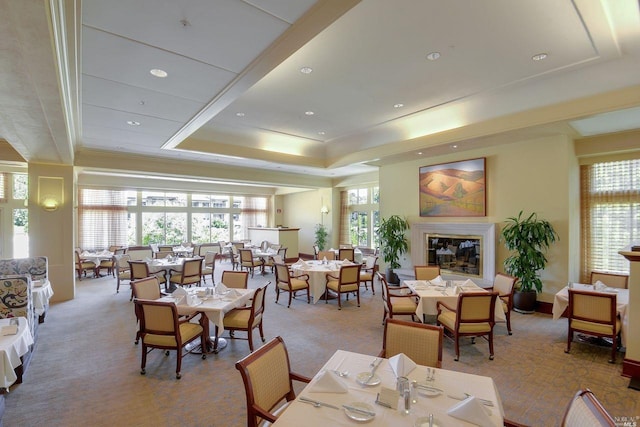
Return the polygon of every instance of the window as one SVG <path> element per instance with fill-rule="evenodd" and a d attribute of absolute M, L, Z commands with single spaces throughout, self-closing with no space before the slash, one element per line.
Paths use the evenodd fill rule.
<path fill-rule="evenodd" d="M 19 174 L 13 173 L 13 187 L 12 191 L 14 199 L 23 200 L 28 198 L 28 174 Z"/>
<path fill-rule="evenodd" d="M 358 188 L 348 190 L 348 211 L 349 219 L 348 223 L 349 233 L 349 241 L 339 243 L 350 243 L 356 246 L 376 247 L 377 243 L 377 236 L 375 236 L 375 230 L 379 223 L 378 202 L 379 204 L 379 187 L 372 187 L 368 188 Z"/>
<path fill-rule="evenodd" d="M 626 160 L 581 166 L 581 231 L 582 249 L 581 281 L 588 280 L 591 271 L 596 270 L 617 273 L 629 273 L 629 262 L 617 253 L 618 251 L 640 241 L 640 160 Z"/>
<path fill-rule="evenodd" d="M 127 244 L 128 222 L 128 214 L 127 207 L 128 199 L 126 191 L 83 188 L 79 192 L 78 220 L 79 230 L 79 245 L 84 250 L 103 250 L 112 245 L 121 246 Z"/>
<path fill-rule="evenodd" d="M 7 174 L 5 173 L 0 173 L 0 201 L 4 202 L 6 199 L 6 182 L 7 182 L 6 178 Z"/>
<path fill-rule="evenodd" d="M 187 231 L 187 212 L 142 212 L 142 245 L 157 244 L 178 245 L 186 241 Z"/>
<path fill-rule="evenodd" d="M 24 258 L 29 256 L 28 218 L 28 209 L 13 209 L 13 258 Z"/>
<path fill-rule="evenodd" d="M 229 241 L 229 214 L 209 213 L 192 213 L 191 220 L 192 236 L 191 241 L 195 243 L 202 243 L 223 241 Z"/>

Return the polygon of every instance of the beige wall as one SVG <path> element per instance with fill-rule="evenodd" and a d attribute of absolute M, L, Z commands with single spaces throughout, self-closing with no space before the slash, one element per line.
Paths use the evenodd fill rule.
<path fill-rule="evenodd" d="M 571 240 L 576 238 L 569 230 L 569 213 L 574 212 L 578 197 L 570 194 L 570 186 L 578 172 L 572 141 L 562 136 L 516 143 L 479 150 L 453 154 L 383 167 L 380 172 L 381 212 L 382 217 L 398 214 L 407 217 L 410 223 L 419 222 L 487 222 L 496 223 L 497 242 L 496 271 L 504 271 L 502 264 L 508 254 L 498 239 L 503 222 L 507 217 L 516 216 L 521 210 L 528 214 L 535 211 L 541 217 L 550 221 L 560 236 L 560 240 L 548 253 L 549 265 L 542 275 L 544 289 L 538 300 L 552 302 L 554 294 L 565 285 L 568 279 Z M 486 157 L 486 172 L 487 190 L 486 217 L 448 218 L 441 217 L 423 218 L 419 217 L 418 171 L 421 166 L 475 158 Z M 410 258 L 405 255 L 402 267 L 410 266 Z"/>
<path fill-rule="evenodd" d="M 315 239 L 315 228 L 317 224 L 324 223 L 329 233 L 329 242 L 332 242 L 334 238 L 333 223 L 334 207 L 331 200 L 332 192 L 331 188 L 321 189 L 291 194 L 283 196 L 282 213 L 284 220 L 282 225 L 300 228 L 299 235 L 299 253 L 313 254 L 313 246 Z M 320 212 L 322 204 L 327 205 L 330 211 L 329 214 L 323 216 Z"/>

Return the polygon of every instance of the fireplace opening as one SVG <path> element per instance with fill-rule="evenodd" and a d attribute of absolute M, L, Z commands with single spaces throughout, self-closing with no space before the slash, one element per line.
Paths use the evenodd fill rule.
<path fill-rule="evenodd" d="M 425 234 L 426 244 L 426 264 L 439 266 L 443 275 L 447 273 L 481 278 L 483 275 L 483 269 L 482 236 L 476 235 L 429 234 Z"/>

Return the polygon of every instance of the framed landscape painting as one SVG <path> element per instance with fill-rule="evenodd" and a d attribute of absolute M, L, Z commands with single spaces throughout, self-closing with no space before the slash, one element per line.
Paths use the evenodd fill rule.
<path fill-rule="evenodd" d="M 419 167 L 419 191 L 420 217 L 436 217 L 440 216 L 457 217 L 486 216 L 486 211 L 485 158 L 478 158 L 469 160 Z"/>

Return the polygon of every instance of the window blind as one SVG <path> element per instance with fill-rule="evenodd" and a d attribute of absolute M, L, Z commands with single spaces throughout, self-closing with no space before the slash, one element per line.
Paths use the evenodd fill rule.
<path fill-rule="evenodd" d="M 127 246 L 127 196 L 126 191 L 120 190 L 96 189 L 80 188 L 79 193 L 78 215 L 79 233 L 79 245 L 84 250 L 103 250 L 113 245 L 122 246 Z"/>

